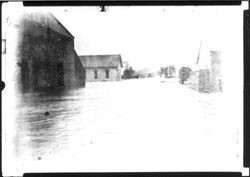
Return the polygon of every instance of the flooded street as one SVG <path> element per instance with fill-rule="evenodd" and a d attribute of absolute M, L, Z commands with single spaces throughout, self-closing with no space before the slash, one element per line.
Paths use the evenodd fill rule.
<path fill-rule="evenodd" d="M 239 146 L 237 142 L 237 127 L 226 126 L 225 119 L 221 114 L 224 110 L 222 102 L 223 94 L 202 94 L 179 84 L 177 79 L 169 79 L 163 83 L 157 78 L 149 78 L 145 79 L 125 80 L 115 82 L 97 82 L 87 83 L 86 88 L 66 91 L 58 91 L 47 93 L 25 94 L 22 99 L 22 104 L 18 105 L 16 123 L 15 148 L 15 156 L 17 160 L 17 170 L 22 171 L 80 171 L 101 171 L 146 171 L 186 170 L 196 169 L 199 165 L 211 169 L 215 169 L 219 166 L 225 169 L 235 167 L 239 164 Z M 74 165 L 68 167 L 70 160 Z"/>
<path fill-rule="evenodd" d="M 73 6 L 51 7 L 27 7 L 20 3 L 5 3 L 2 22 L 2 81 L 5 86 L 2 93 L 2 160 L 4 176 L 21 176 L 25 173 L 34 172 L 165 172 L 200 171 L 249 172 L 243 166 L 244 88 L 244 44 L 243 37 L 245 33 L 245 10 L 249 8 L 247 2 L 226 8 L 215 4 L 210 7 L 184 6 L 186 7 L 141 5 L 129 6 L 114 6 L 110 5 L 77 7 Z"/>

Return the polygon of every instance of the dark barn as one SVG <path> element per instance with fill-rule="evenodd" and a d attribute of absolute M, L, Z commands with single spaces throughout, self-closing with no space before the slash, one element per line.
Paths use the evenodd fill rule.
<path fill-rule="evenodd" d="M 74 36 L 54 17 L 51 13 L 37 12 L 32 12 L 24 14 L 19 24 L 19 33 L 20 38 L 18 46 L 19 55 L 17 64 L 19 67 L 19 82 L 20 88 L 23 92 L 41 90 L 45 89 L 66 88 L 85 87 L 85 69 L 83 68 L 78 56 L 74 49 Z"/>

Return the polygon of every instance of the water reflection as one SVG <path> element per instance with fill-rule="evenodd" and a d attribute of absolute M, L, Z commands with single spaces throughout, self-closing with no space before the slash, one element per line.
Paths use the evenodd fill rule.
<path fill-rule="evenodd" d="M 17 107 L 19 117 L 17 120 L 18 137 L 23 144 L 20 144 L 20 152 L 26 151 L 31 149 L 35 152 L 32 152 L 34 156 L 40 157 L 47 153 L 47 149 L 59 148 L 63 148 L 67 143 L 69 137 L 68 133 L 72 127 L 73 123 L 75 128 L 77 124 L 77 119 L 80 114 L 81 116 L 81 106 L 79 102 L 84 96 L 81 89 L 76 90 L 59 90 L 55 92 L 27 93 L 22 96 L 21 100 L 22 104 Z M 28 149 L 26 146 L 23 145 L 28 145 Z M 56 143 L 60 141 L 60 144 Z"/>
<path fill-rule="evenodd" d="M 17 153 L 21 160 L 28 157 L 37 160 L 51 159 L 54 154 L 61 154 L 62 156 L 81 157 L 81 159 L 90 158 L 94 161 L 102 159 L 106 159 L 108 154 L 117 153 L 117 154 L 109 157 L 115 158 L 127 151 L 134 157 L 142 155 L 153 150 L 160 149 L 166 159 L 171 157 L 176 158 L 175 149 L 181 147 L 178 152 L 190 158 L 205 158 L 204 155 L 208 151 L 206 147 L 212 144 L 217 144 L 216 149 L 211 150 L 215 156 L 218 154 L 228 153 L 222 148 L 228 145 L 233 145 L 235 140 L 229 138 L 227 143 L 221 141 L 225 136 L 232 137 L 232 131 L 221 131 L 221 126 L 225 121 L 219 112 L 224 112 L 222 101 L 222 94 L 202 94 L 185 86 L 179 84 L 177 80 L 171 79 L 163 83 L 158 79 L 144 79 L 115 82 L 88 83 L 86 88 L 63 91 L 24 94 L 17 109 L 18 115 L 16 123 L 17 131 L 16 145 Z M 213 158 L 208 154 L 206 158 Z M 124 154 L 124 158 L 128 158 Z"/>

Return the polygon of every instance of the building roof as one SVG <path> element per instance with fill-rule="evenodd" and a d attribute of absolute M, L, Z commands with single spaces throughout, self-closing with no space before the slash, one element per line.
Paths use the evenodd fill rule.
<path fill-rule="evenodd" d="M 92 68 L 109 67 L 114 67 L 123 66 L 122 63 L 121 55 L 119 54 L 115 55 L 89 55 L 79 56 L 81 62 L 83 66 L 83 67 L 88 68 Z"/>
<path fill-rule="evenodd" d="M 74 38 L 74 37 L 60 22 L 55 16 L 48 12 L 41 12 L 34 11 L 36 12 L 27 12 L 23 15 L 23 19 L 24 19 L 36 22 L 42 25 L 43 26 L 47 27 L 56 32 L 70 38 Z"/>

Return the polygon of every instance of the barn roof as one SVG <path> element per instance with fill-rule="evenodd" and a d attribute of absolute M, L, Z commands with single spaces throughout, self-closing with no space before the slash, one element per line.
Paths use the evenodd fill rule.
<path fill-rule="evenodd" d="M 70 38 L 74 38 L 74 37 L 60 22 L 54 15 L 48 12 L 41 12 L 34 11 L 36 12 L 26 12 L 23 17 L 23 19 L 25 19 L 36 22 L 42 25 L 43 26 L 47 27 L 56 32 Z"/>
<path fill-rule="evenodd" d="M 93 68 L 108 67 L 116 67 L 121 66 L 122 68 L 122 62 L 121 55 L 119 54 L 115 55 L 89 55 L 79 56 L 81 62 L 84 68 L 85 67 Z"/>

